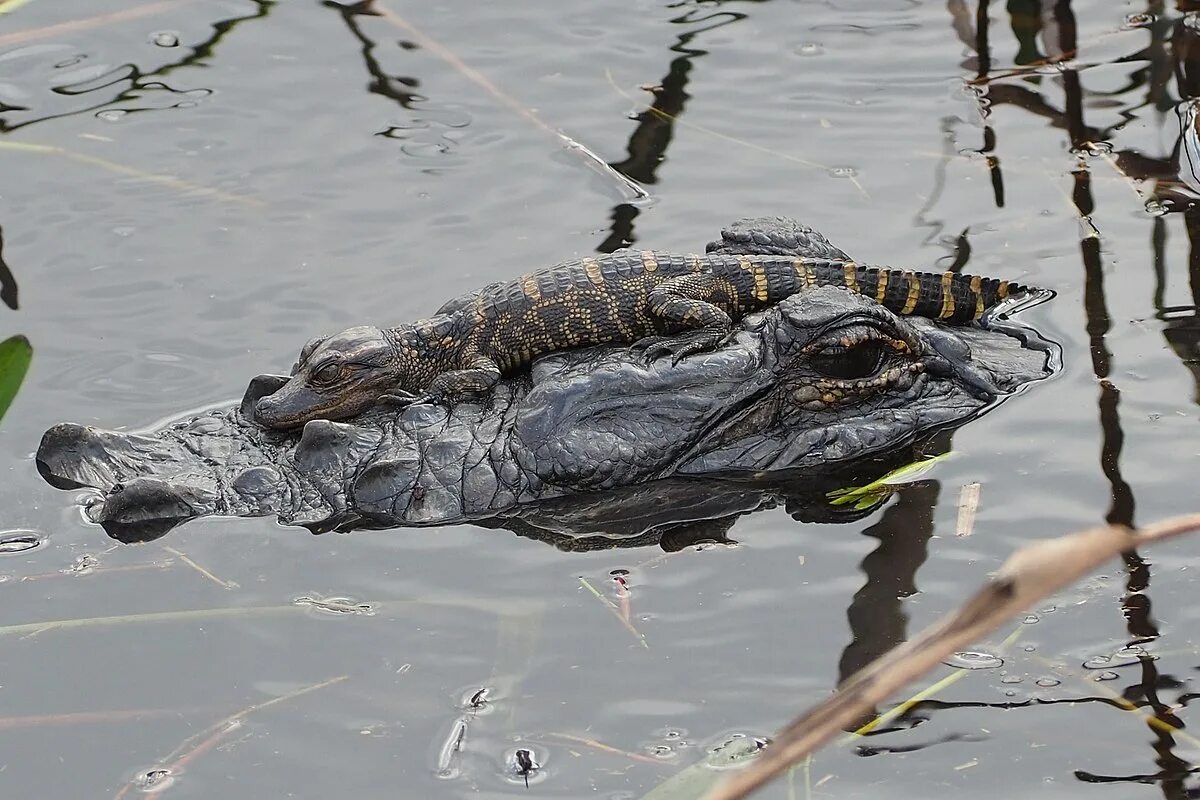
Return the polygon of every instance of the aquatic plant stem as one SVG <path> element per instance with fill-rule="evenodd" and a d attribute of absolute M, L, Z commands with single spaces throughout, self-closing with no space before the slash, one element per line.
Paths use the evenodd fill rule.
<path fill-rule="evenodd" d="M 0 150 L 6 150 L 57 156 L 61 157 L 131 178 L 168 187 L 183 193 L 200 195 L 227 202 L 232 202 L 246 206 L 259 207 L 266 205 L 263 201 L 256 198 L 231 193 L 196 184 L 168 175 L 154 174 L 116 162 L 55 146 L 13 141 L 0 141 Z"/>

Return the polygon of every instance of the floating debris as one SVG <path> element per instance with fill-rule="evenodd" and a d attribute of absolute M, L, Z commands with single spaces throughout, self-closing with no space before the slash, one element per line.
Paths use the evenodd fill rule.
<path fill-rule="evenodd" d="M 318 596 L 300 596 L 291 601 L 296 605 L 308 605 L 318 610 L 336 614 L 353 614 L 372 615 L 376 612 L 370 603 L 359 603 L 350 598 L 342 597 L 334 597 L 322 598 Z"/>
<path fill-rule="evenodd" d="M 34 530 L 26 529 L 16 529 L 0 532 L 0 554 L 14 554 L 28 551 L 40 546 L 44 539 L 44 535 Z"/>
<path fill-rule="evenodd" d="M 969 537 L 973 532 L 981 494 L 981 482 L 972 482 L 962 486 L 960 491 L 955 535 L 959 537 Z"/>
<path fill-rule="evenodd" d="M 458 762 L 468 726 L 468 719 L 461 717 L 454 721 L 448 734 L 440 748 L 435 768 L 436 777 L 447 780 L 458 778 L 461 772 Z"/>
<path fill-rule="evenodd" d="M 515 777 L 523 779 L 526 787 L 529 787 L 531 778 L 536 778 L 540 775 L 541 765 L 535 758 L 533 753 L 528 748 L 518 748 L 511 752 L 506 759 L 508 771 Z"/>

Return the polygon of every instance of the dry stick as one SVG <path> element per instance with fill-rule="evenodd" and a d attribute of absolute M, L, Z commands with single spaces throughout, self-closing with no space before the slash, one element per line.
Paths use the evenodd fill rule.
<path fill-rule="evenodd" d="M 159 2 L 151 3 L 107 14 L 99 15 L 52 25 L 0 35 L 0 47 L 23 43 L 40 39 L 60 36 L 110 24 L 140 18 L 158 13 L 194 0 L 163 0 Z M 13 10 L 0 7 L 0 14 L 5 10 Z"/>
<path fill-rule="evenodd" d="M 466 78 L 484 90 L 503 105 L 519 115 L 541 130 L 558 139 L 569 150 L 579 155 L 589 167 L 618 183 L 623 192 L 629 195 L 632 200 L 641 201 L 649 199 L 651 195 L 642 186 L 613 168 L 599 156 L 577 141 L 547 124 L 532 111 L 495 85 L 484 75 L 461 60 L 454 52 L 437 40 L 433 38 L 378 1 L 373 7 L 377 14 L 394 26 L 404 31 L 420 46 L 442 60 Z"/>
<path fill-rule="evenodd" d="M 21 576 L 16 582 L 26 582 L 57 578 L 90 576 L 149 570 L 166 570 L 173 566 L 174 560 L 168 559 L 163 561 L 114 566 L 110 567 L 95 567 L 80 571 L 69 569 Z"/>
<path fill-rule="evenodd" d="M 13 730 L 34 727 L 65 726 L 74 727 L 83 724 L 108 724 L 127 721 L 142 721 L 152 718 L 169 716 L 174 717 L 211 711 L 212 709 L 205 707 L 183 707 L 164 709 L 136 709 L 28 715 L 0 717 L 0 730 Z"/>
<path fill-rule="evenodd" d="M 241 727 L 245 717 L 250 714 L 299 697 L 348 679 L 349 675 L 343 675 L 310 685 L 261 703 L 254 704 L 224 718 L 208 728 L 188 738 L 167 756 L 159 761 L 169 773 L 175 774 L 188 763 L 214 747 L 227 734 Z M 114 800 L 122 800 L 134 787 L 133 783 L 128 783 L 115 795 Z"/>
<path fill-rule="evenodd" d="M 247 206 L 264 206 L 264 202 L 258 198 L 240 195 L 196 184 L 168 175 L 150 173 L 120 163 L 55 146 L 13 141 L 0 141 L 0 151 L 7 150 L 59 156 L 81 163 L 101 168 L 114 173 L 146 182 L 162 185 L 184 193 L 200 195 Z"/>
<path fill-rule="evenodd" d="M 580 744 L 604 752 L 625 757 L 637 761 L 654 765 L 660 768 L 669 766 L 661 760 L 637 753 L 623 750 L 593 739 L 557 732 L 549 732 L 544 735 Z"/>
<path fill-rule="evenodd" d="M 1118 526 L 1102 527 L 1026 545 L 1013 554 L 997 573 L 960 609 L 879 658 L 843 683 L 835 693 L 788 725 L 756 761 L 710 793 L 705 800 L 741 800 L 794 763 L 807 756 L 898 690 L 940 663 L 946 656 L 980 639 L 1020 611 L 1066 587 L 1118 554 L 1200 529 L 1200 513 L 1173 518 L 1136 531 Z"/>
<path fill-rule="evenodd" d="M 980 500 L 981 488 L 981 482 L 972 482 L 962 486 L 960 490 L 955 534 L 959 537 L 969 537 L 973 532 Z"/>
<path fill-rule="evenodd" d="M 642 647 L 648 649 L 648 644 L 644 636 L 633 624 L 627 617 L 623 616 L 619 607 L 608 598 L 602 594 L 584 577 L 580 575 L 579 580 L 582 585 L 598 599 L 607 606 L 614 615 L 622 624 L 630 634 L 634 636 Z"/>
<path fill-rule="evenodd" d="M 225 589 L 238 588 L 238 583 L 223 580 L 206 569 L 182 552 L 170 546 L 164 545 L 164 549 L 178 557 L 180 561 L 198 572 L 203 576 Z"/>

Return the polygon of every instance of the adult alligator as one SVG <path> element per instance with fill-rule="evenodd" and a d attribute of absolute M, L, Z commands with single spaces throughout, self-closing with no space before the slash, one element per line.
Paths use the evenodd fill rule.
<path fill-rule="evenodd" d="M 966 421 L 1025 384 L 1049 375 L 1055 366 L 1054 347 L 1011 323 L 985 319 L 984 325 L 946 325 L 922 318 L 901 316 L 875 301 L 835 287 L 815 287 L 744 318 L 717 349 L 671 363 L 646 361 L 627 347 L 600 346 L 553 353 L 536 360 L 529 370 L 503 378 L 475 402 L 371 407 L 350 421 L 311 420 L 299 432 L 264 427 L 255 419 L 254 406 L 288 382 L 284 376 L 261 376 L 252 381 L 243 402 L 140 435 L 60 424 L 45 433 L 36 460 L 45 478 L 59 488 L 96 487 L 104 495 L 89 513 L 118 538 L 149 538 L 184 520 L 207 514 L 278 517 L 281 521 L 318 530 L 473 522 L 517 528 L 535 518 L 542 529 L 630 534 L 683 521 L 722 518 L 779 496 L 778 485 L 800 485 L 882 454 L 894 454 L 933 431 Z M 849 262 L 849 258 L 814 231 L 789 220 L 745 220 L 728 228 L 709 253 L 778 255 Z"/>

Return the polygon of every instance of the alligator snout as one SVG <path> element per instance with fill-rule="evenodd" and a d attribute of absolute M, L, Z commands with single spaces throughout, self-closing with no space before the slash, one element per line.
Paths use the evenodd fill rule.
<path fill-rule="evenodd" d="M 267 396 L 258 400 L 254 406 L 255 417 L 260 423 L 270 426 L 274 426 L 276 421 L 279 416 L 279 402 L 271 396 Z"/>

